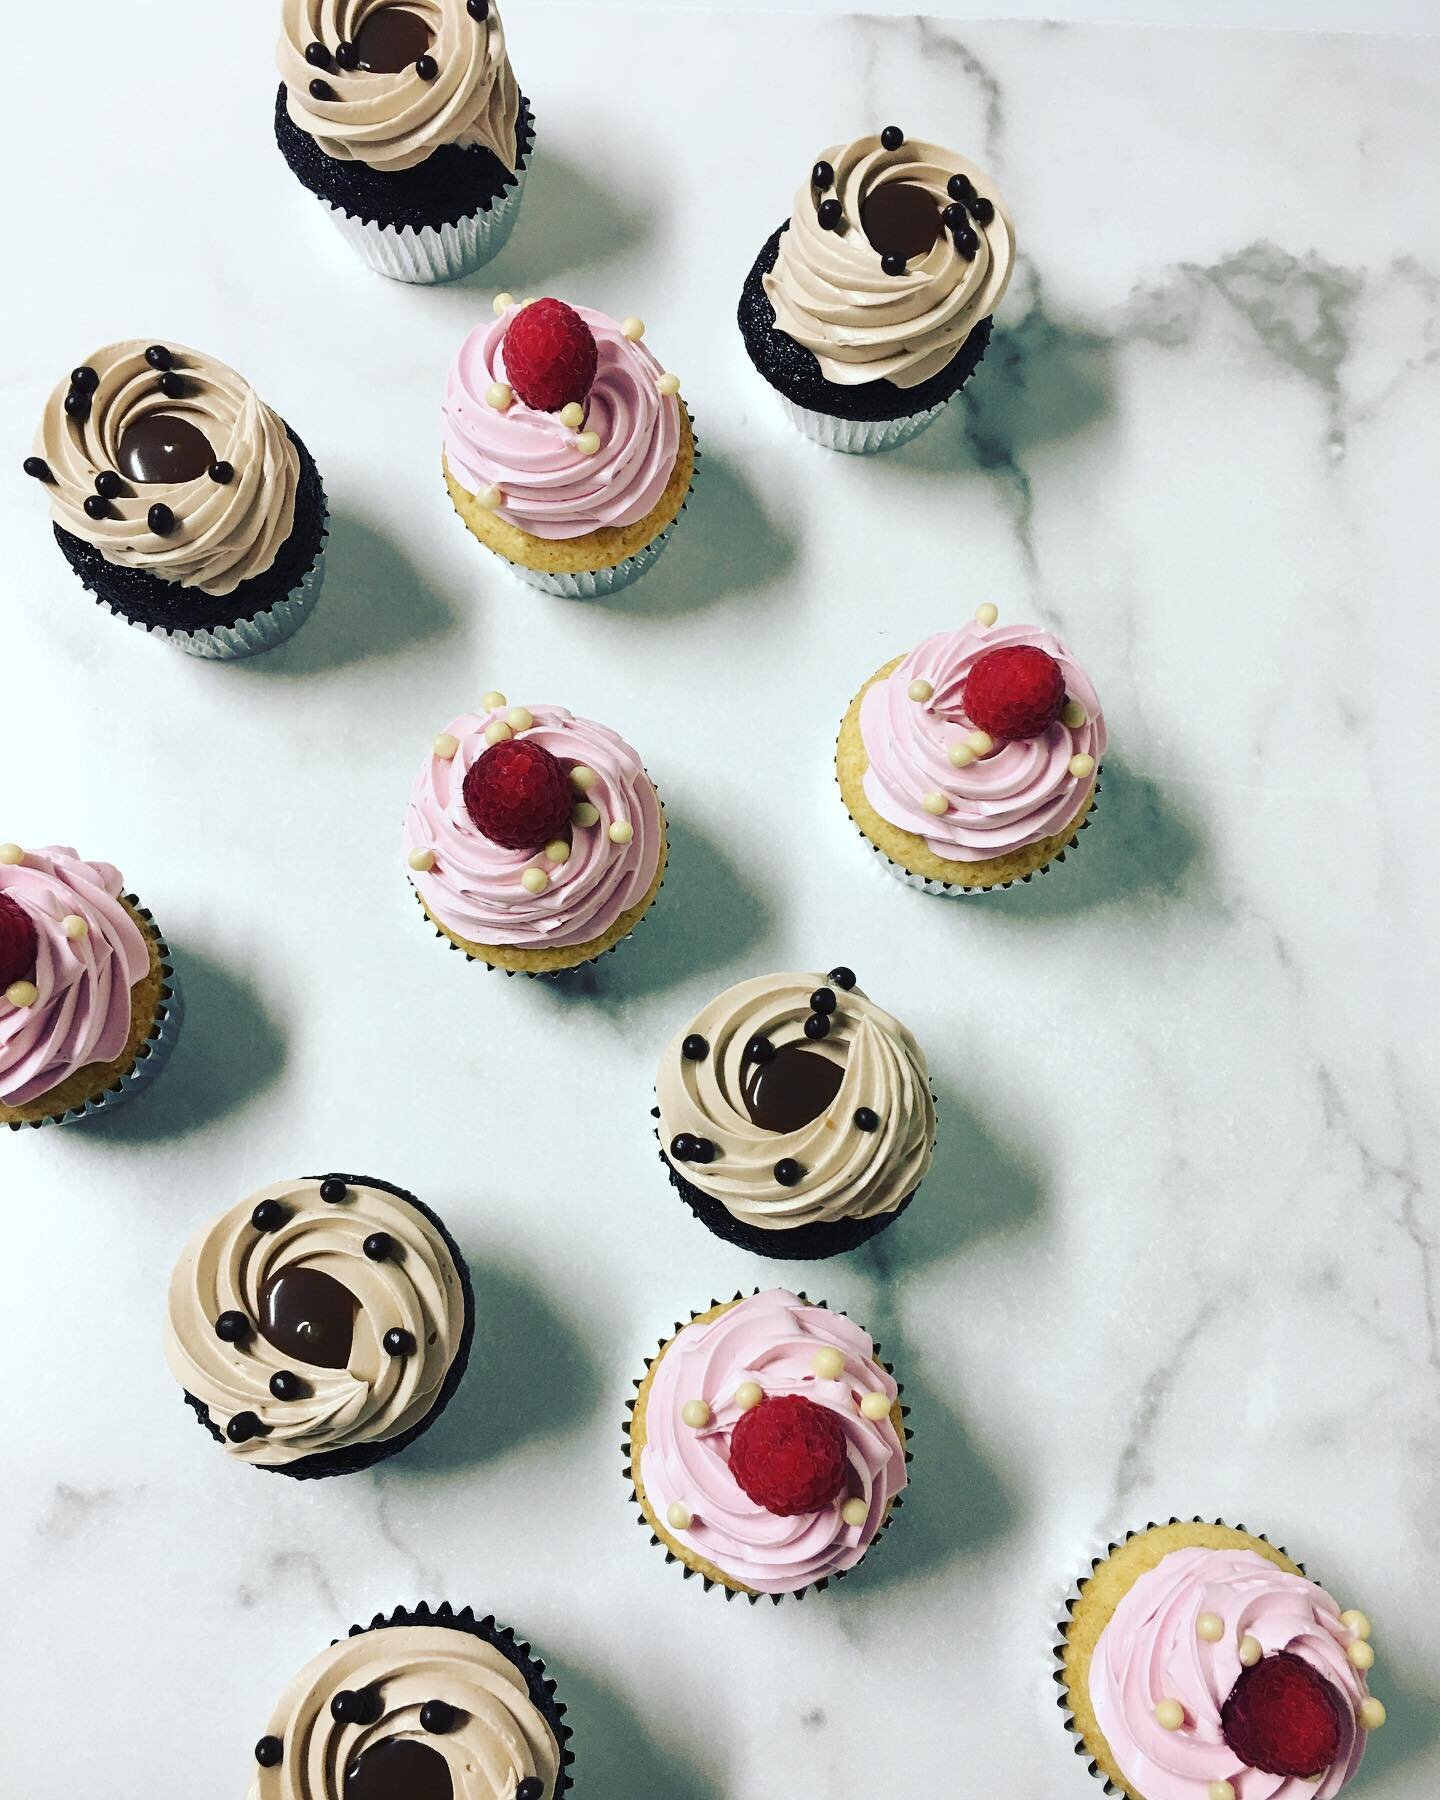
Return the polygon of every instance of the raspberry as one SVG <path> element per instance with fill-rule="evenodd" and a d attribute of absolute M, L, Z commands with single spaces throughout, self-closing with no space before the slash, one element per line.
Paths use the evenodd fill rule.
<path fill-rule="evenodd" d="M 1221 1731 L 1230 1750 L 1250 1767 L 1271 1774 L 1302 1778 L 1324 1773 L 1338 1754 L 1341 1738 L 1340 1703 L 1331 1687 L 1309 1663 L 1291 1652 L 1280 1651 L 1243 1670 L 1221 1709 Z"/>
<path fill-rule="evenodd" d="M 583 403 L 594 381 L 598 357 L 596 341 L 588 325 L 572 307 L 551 297 L 534 301 L 513 317 L 503 340 L 504 369 L 512 389 L 533 410 L 555 413 L 571 402 Z"/>
<path fill-rule="evenodd" d="M 981 655 L 972 666 L 964 686 L 963 707 L 972 724 L 1000 741 L 1040 736 L 1058 719 L 1065 703 L 1064 673 L 1054 658 L 1036 646 L 1012 645 L 998 648 Z"/>
<path fill-rule="evenodd" d="M 38 938 L 32 919 L 10 895 L 0 892 L 0 990 L 21 979 L 28 979 L 34 974 L 38 950 Z"/>
<path fill-rule="evenodd" d="M 538 742 L 526 739 L 510 739 L 489 746 L 466 773 L 462 794 L 467 812 L 478 830 L 494 843 L 511 850 L 534 850 L 565 833 L 571 817 L 571 790 L 568 776 L 558 760 Z"/>
<path fill-rule="evenodd" d="M 834 1500 L 846 1485 L 847 1449 L 844 1430 L 834 1412 L 799 1395 L 768 1397 L 740 1417 L 730 1440 L 730 1467 L 737 1483 L 750 1499 L 774 1515 L 787 1516 L 818 1512 Z"/>

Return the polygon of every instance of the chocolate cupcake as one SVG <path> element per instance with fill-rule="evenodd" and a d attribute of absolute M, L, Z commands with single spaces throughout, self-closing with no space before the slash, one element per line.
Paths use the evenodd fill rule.
<path fill-rule="evenodd" d="M 498 255 L 514 227 L 534 139 L 534 119 L 511 70 L 499 9 L 493 0 L 325 0 L 283 0 L 275 126 L 276 140 L 293 174 L 321 201 L 339 229 L 370 267 L 394 279 L 417 283 L 449 282 Z"/>
<path fill-rule="evenodd" d="M 255 1748 L 249 1800 L 556 1800 L 572 1788 L 571 1732 L 546 1667 L 512 1629 L 445 1603 L 433 1610 L 423 1603 L 351 1627 L 348 1635 L 309 1661 L 287 1688 Z"/>
<path fill-rule="evenodd" d="M 56 541 L 83 585 L 116 616 L 196 656 L 230 660 L 268 649 L 296 631 L 315 606 L 321 587 L 327 515 L 321 479 L 305 445 L 244 379 L 218 360 L 182 346 L 133 340 L 95 350 L 53 391 L 25 468 L 49 499 Z"/>
<path fill-rule="evenodd" d="M 859 454 L 893 448 L 927 428 L 975 371 L 990 337 L 991 316 L 1008 287 L 1014 260 L 1014 225 L 992 181 L 967 159 L 937 145 L 910 141 L 893 125 L 881 133 L 823 151 L 797 196 L 791 218 L 767 239 L 745 283 L 738 314 L 744 347 L 798 429 L 825 447 Z"/>
<path fill-rule="evenodd" d="M 822 1258 L 854 1248 L 891 1224 L 910 1203 L 930 1165 L 937 1125 L 925 1056 L 909 1031 L 856 987 L 853 971 L 839 966 L 827 974 L 787 973 L 755 978 L 728 989 L 677 1034 L 664 1052 L 657 1080 L 657 1133 L 669 1179 L 698 1218 L 717 1236 L 762 1255 L 796 1260 Z"/>
<path fill-rule="evenodd" d="M 405 1190 L 371 1178 L 333 1174 L 274 1183 L 197 1230 L 170 1279 L 166 1360 L 201 1423 L 235 1460 L 303 1480 L 357 1472 L 398 1453 L 430 1427 L 448 1404 L 466 1368 L 473 1334 L 473 1297 L 466 1264 L 438 1217 Z"/>

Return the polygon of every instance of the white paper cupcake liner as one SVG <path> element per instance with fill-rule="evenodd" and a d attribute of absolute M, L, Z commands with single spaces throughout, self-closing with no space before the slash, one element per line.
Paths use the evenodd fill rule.
<path fill-rule="evenodd" d="M 937 420 L 949 402 L 943 401 L 924 411 L 893 420 L 850 420 L 803 408 L 777 392 L 781 407 L 794 426 L 805 436 L 825 448 L 851 454 L 869 454 L 893 449 L 919 435 Z"/>
<path fill-rule="evenodd" d="M 371 268 L 390 279 L 415 284 L 435 284 L 457 280 L 489 262 L 500 252 L 511 234 L 522 199 L 527 171 L 520 169 L 515 186 L 487 206 L 453 224 L 420 228 L 385 225 L 353 218 L 327 201 L 322 202 L 338 229 Z"/>

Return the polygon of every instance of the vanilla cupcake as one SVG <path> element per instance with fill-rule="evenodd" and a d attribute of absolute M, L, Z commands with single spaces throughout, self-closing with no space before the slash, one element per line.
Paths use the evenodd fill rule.
<path fill-rule="evenodd" d="M 989 341 L 992 315 L 1009 284 L 1015 253 L 1014 225 L 992 181 L 968 159 L 937 145 L 908 141 L 897 126 L 824 151 L 796 196 L 791 218 L 767 240 L 744 285 L 738 319 L 747 352 L 799 430 L 827 448 L 861 453 L 893 448 L 928 427 L 973 373 Z"/>
<path fill-rule="evenodd" d="M 14 1129 L 76 1120 L 127 1099 L 154 1078 L 165 1065 L 179 1032 L 182 1013 L 179 989 L 168 950 L 149 912 L 125 888 L 120 872 L 109 864 L 85 861 L 71 848 L 52 846 L 27 851 L 15 843 L 0 843 L 0 1124 Z"/>
<path fill-rule="evenodd" d="M 710 1307 L 664 1342 L 639 1381 L 629 1417 L 628 1471 L 641 1517 L 671 1561 L 732 1596 L 783 1598 L 822 1589 L 857 1566 L 889 1522 L 907 1484 L 907 1434 L 899 1387 L 868 1334 L 849 1319 L 781 1288 Z"/>
<path fill-rule="evenodd" d="M 840 728 L 835 762 L 840 794 L 854 826 L 896 877 L 927 893 L 954 896 L 1029 880 L 1074 847 L 1095 803 L 1106 740 L 1105 722 L 1090 679 L 1058 637 L 1033 626 L 996 627 L 997 608 L 987 604 L 959 631 L 939 633 L 876 672 L 853 700 Z"/>
<path fill-rule="evenodd" d="M 1367 1734 L 1385 1723 L 1385 1707 L 1368 1690 L 1367 1675 L 1375 1660 L 1369 1620 L 1360 1611 L 1345 1611 L 1288 1556 L 1263 1537 L 1218 1523 L 1172 1521 L 1132 1534 L 1093 1563 L 1060 1625 L 1056 1676 L 1067 1724 L 1093 1773 L 1133 1800 L 1333 1800 L 1359 1771 Z"/>
<path fill-rule="evenodd" d="M 838 966 L 823 978 L 813 973 L 785 973 L 752 979 L 730 988 L 700 1012 L 667 1046 L 657 1076 L 657 1133 L 669 1179 L 695 1214 L 715 1235 L 764 1256 L 815 1260 L 853 1248 L 891 1224 L 910 1203 L 930 1165 L 937 1123 L 925 1056 L 908 1029 L 859 990 L 852 970 Z"/>
<path fill-rule="evenodd" d="M 233 1460 L 302 1480 L 357 1472 L 400 1452 L 431 1426 L 447 1406 L 465 1370 L 473 1334 L 473 1295 L 464 1259 L 440 1219 L 405 1190 L 371 1178 L 335 1174 L 273 1183 L 196 1230 L 170 1279 L 166 1336 L 166 1360 L 196 1416 Z"/>
<path fill-rule="evenodd" d="M 25 470 L 48 496 L 56 541 L 81 582 L 111 613 L 193 655 L 231 660 L 273 647 L 300 627 L 320 596 L 327 515 L 321 479 L 305 445 L 242 377 L 213 357 L 175 345 L 131 340 L 94 351 L 51 394 Z"/>
<path fill-rule="evenodd" d="M 518 215 L 535 134 L 533 116 L 511 69 L 499 8 L 492 0 L 283 0 L 275 129 L 278 146 L 295 177 L 320 200 L 343 235 L 374 270 L 398 280 L 424 284 L 454 280 L 492 259 L 508 240 Z"/>
<path fill-rule="evenodd" d="M 453 505 L 469 531 L 531 585 L 566 598 L 594 598 L 623 588 L 650 569 L 667 543 L 691 489 L 698 454 L 688 409 L 679 397 L 679 378 L 665 370 L 643 343 L 644 324 L 633 316 L 619 322 L 602 313 L 549 298 L 520 303 L 503 293 L 495 299 L 496 320 L 471 331 L 451 368 L 445 393 L 443 471 Z"/>
<path fill-rule="evenodd" d="M 461 714 L 436 736 L 411 793 L 403 828 L 405 857 L 416 897 L 437 933 L 472 960 L 512 973 L 558 976 L 617 948 L 636 928 L 660 892 L 667 860 L 666 822 L 658 794 L 637 753 L 613 730 L 554 706 L 509 706 L 503 693 L 486 694 L 481 714 Z"/>
<path fill-rule="evenodd" d="M 422 1604 L 375 1617 L 312 1659 L 290 1682 L 255 1749 L 249 1800 L 528 1800 L 556 1800 L 572 1788 L 571 1732 L 544 1664 L 513 1630 L 471 1610 Z"/>

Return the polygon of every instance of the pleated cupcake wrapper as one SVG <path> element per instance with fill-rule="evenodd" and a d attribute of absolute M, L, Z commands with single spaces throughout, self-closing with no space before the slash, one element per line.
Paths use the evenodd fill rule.
<path fill-rule="evenodd" d="M 622 1425 L 622 1452 L 624 1456 L 624 1472 L 631 1485 L 631 1500 L 636 1509 L 638 1525 L 649 1534 L 650 1542 L 664 1552 L 666 1562 L 679 1566 L 684 1580 L 700 1579 L 704 1590 L 718 1589 L 727 1600 L 746 1599 L 752 1607 L 764 1599 L 778 1607 L 785 1599 L 802 1600 L 811 1592 L 818 1594 L 862 1566 L 887 1531 L 907 1496 L 904 1491 L 893 1499 L 859 1564 L 781 1594 L 740 1593 L 685 1564 L 660 1538 L 641 1504 L 633 1473 L 634 1456 L 631 1429 L 643 1377 L 632 1381 L 637 1396 L 628 1402 Z M 897 1381 L 897 1397 L 901 1398 L 901 1416 L 906 1422 L 903 1446 L 906 1468 L 912 1463 L 913 1432 L 908 1422 L 911 1409 L 903 1404 L 904 1385 Z M 657 1356 L 646 1358 L 646 1372 L 687 1325 L 677 1321 L 670 1337 L 658 1340 Z M 880 1345 L 872 1340 L 873 1358 L 894 1378 L 894 1367 L 883 1361 Z M 692 1311 L 689 1325 L 723 1303 L 713 1298 L 708 1307 Z M 808 1304 L 832 1310 L 824 1300 L 814 1301 L 801 1290 L 796 1297 Z M 737 1291 L 731 1298 L 734 1303 L 761 1293 L 757 1286 L 749 1296 Z M 839 1317 L 849 1317 L 840 1309 L 834 1309 Z"/>
<path fill-rule="evenodd" d="M 365 222 L 324 200 L 320 200 L 339 231 L 372 269 L 390 279 L 413 284 L 436 284 L 454 281 L 476 270 L 496 257 L 511 236 L 523 196 L 528 171 L 523 167 L 517 172 L 516 185 L 484 207 L 454 223 L 420 228 Z"/>
<path fill-rule="evenodd" d="M 117 1107 L 147 1086 L 161 1072 L 173 1051 L 183 1023 L 184 1009 L 183 996 L 167 945 L 154 925 L 153 916 L 131 895 L 124 896 L 153 934 L 158 949 L 164 977 L 156 1025 L 131 1068 L 98 1094 L 61 1113 L 36 1120 L 11 1122 L 8 1129 L 15 1131 L 71 1122 Z"/>
<path fill-rule="evenodd" d="M 806 437 L 825 448 L 850 454 L 871 454 L 896 448 L 924 432 L 939 418 L 949 403 L 948 399 L 917 413 L 890 420 L 851 420 L 805 408 L 777 392 L 777 399 L 790 422 Z"/>
<path fill-rule="evenodd" d="M 1084 1739 L 1069 1703 L 1069 1694 L 1064 1663 L 1070 1619 L 1091 1576 L 1121 1546 L 1159 1525 L 1210 1524 L 1244 1532 L 1267 1543 L 1272 1541 L 1263 1533 L 1255 1532 L 1242 1525 L 1231 1526 L 1223 1519 L 1204 1519 L 1197 1515 L 1187 1521 L 1174 1516 L 1162 1521 L 1150 1521 L 1140 1530 L 1128 1530 L 1121 1539 L 1098 1539 L 1086 1575 L 1069 1583 L 1056 1624 L 1056 1636 L 1048 1659 L 1051 1676 L 1058 1689 L 1056 1703 L 1062 1713 L 1065 1729 L 1074 1737 L 1073 1752 L 1086 1761 L 1087 1772 L 1098 1780 L 1106 1794 L 1124 1796 L 1124 1790 L 1116 1785 L 1098 1764 Z M 1276 1546 L 1284 1556 L 1290 1554 L 1281 1546 Z M 1303 1564 L 1295 1563 L 1304 1573 Z"/>

